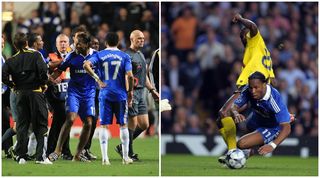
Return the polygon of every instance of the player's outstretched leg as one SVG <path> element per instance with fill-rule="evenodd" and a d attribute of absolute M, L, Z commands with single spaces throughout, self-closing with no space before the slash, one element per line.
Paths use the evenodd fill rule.
<path fill-rule="evenodd" d="M 230 110 L 231 106 L 234 101 L 239 95 L 241 93 L 236 93 L 231 96 L 220 110 L 219 112 L 219 116 L 217 121 L 217 125 L 222 136 L 227 146 L 228 150 L 228 151 L 232 151 L 232 150 L 237 148 L 236 143 L 236 126 L 233 119 L 230 115 Z M 225 160 L 226 156 L 224 155 L 220 157 L 219 157 L 218 161 L 222 164 L 225 164 Z"/>
<path fill-rule="evenodd" d="M 67 115 L 67 117 L 60 131 L 59 136 L 56 147 L 54 152 L 50 153 L 48 157 L 51 162 L 56 161 L 59 157 L 62 151 L 62 147 L 67 138 L 70 133 L 71 128 L 73 124 L 73 122 L 77 115 L 77 113 L 71 112 L 70 111 Z"/>

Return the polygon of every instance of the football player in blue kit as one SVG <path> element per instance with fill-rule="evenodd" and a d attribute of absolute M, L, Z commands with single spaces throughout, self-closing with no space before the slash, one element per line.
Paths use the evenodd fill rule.
<path fill-rule="evenodd" d="M 101 128 L 99 135 L 100 144 L 102 156 L 102 165 L 110 165 L 109 157 L 107 152 L 108 148 L 108 138 L 107 125 L 112 124 L 113 115 L 115 115 L 117 122 L 120 126 L 120 138 L 122 146 L 123 157 L 122 164 L 130 164 L 134 161 L 128 156 L 129 142 L 129 134 L 127 125 L 128 121 L 128 104 L 130 108 L 132 105 L 134 78 L 133 79 L 131 59 L 128 54 L 121 51 L 117 48 L 119 40 L 117 33 L 109 32 L 106 37 L 106 44 L 107 48 L 93 55 L 89 60 L 85 61 L 83 68 L 98 82 L 100 88 L 99 99 L 100 121 Z M 92 68 L 94 65 L 100 72 L 100 77 L 96 74 L 94 72 Z"/>
<path fill-rule="evenodd" d="M 92 120 L 95 115 L 95 106 L 94 102 L 95 92 L 96 87 L 95 84 L 95 80 L 89 75 L 86 72 L 83 68 L 83 64 L 85 60 L 86 60 L 95 53 L 90 47 L 90 35 L 84 32 L 78 34 L 74 42 L 76 50 L 68 54 L 62 63 L 58 67 L 58 71 L 51 76 L 53 79 L 60 75 L 61 71 L 65 71 L 69 66 L 70 74 L 70 80 L 68 86 L 66 101 L 66 108 L 67 116 L 66 120 L 61 129 L 56 147 L 54 152 L 49 155 L 49 159 L 53 161 L 57 160 L 61 153 L 63 145 L 67 137 L 70 133 L 71 127 L 78 114 L 83 122 L 83 127 L 80 136 L 80 140 L 75 154 L 73 160 L 74 161 L 91 162 L 87 158 L 81 155 L 81 152 L 86 144 L 89 138 L 90 132 L 92 125 Z"/>
<path fill-rule="evenodd" d="M 288 111 L 287 107 L 284 103 L 279 92 L 274 88 L 271 85 L 267 84 L 267 80 L 263 74 L 259 72 L 255 72 L 249 76 L 249 84 L 245 86 L 240 95 L 234 102 L 231 108 L 231 114 L 235 122 L 238 123 L 246 120 L 245 116 L 239 113 L 239 109 L 246 104 L 250 103 L 250 107 L 252 110 L 252 117 L 248 119 L 247 124 L 247 128 L 250 133 L 243 136 L 238 140 L 237 145 L 238 149 L 249 149 L 255 146 L 260 146 L 258 150 L 259 154 L 264 155 L 270 153 L 275 150 L 280 143 L 287 138 L 291 131 L 290 119 L 290 115 Z"/>

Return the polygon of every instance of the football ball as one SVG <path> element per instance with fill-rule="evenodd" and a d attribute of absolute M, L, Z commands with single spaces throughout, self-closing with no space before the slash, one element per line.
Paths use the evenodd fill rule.
<path fill-rule="evenodd" d="M 226 160 L 227 166 L 232 169 L 239 169 L 243 168 L 246 162 L 246 160 L 245 155 L 243 151 L 239 149 L 235 149 L 235 150 L 230 151 L 227 153 Z"/>

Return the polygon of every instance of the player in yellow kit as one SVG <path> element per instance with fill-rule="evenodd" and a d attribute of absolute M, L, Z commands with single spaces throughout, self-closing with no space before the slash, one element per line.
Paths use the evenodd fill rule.
<path fill-rule="evenodd" d="M 236 141 L 236 127 L 234 121 L 231 116 L 230 109 L 232 104 L 234 100 L 238 98 L 242 89 L 248 82 L 248 78 L 253 72 L 257 71 L 261 72 L 265 77 L 269 79 L 269 83 L 274 77 L 272 66 L 272 62 L 270 54 L 258 29 L 255 23 L 247 19 L 243 18 L 240 14 L 236 14 L 232 20 L 235 23 L 240 23 L 245 27 L 241 29 L 240 36 L 241 40 L 245 48 L 243 59 L 243 68 L 241 73 L 237 81 L 237 90 L 233 94 L 222 107 L 219 112 L 219 116 L 217 120 L 217 124 L 220 132 L 223 138 L 227 145 L 229 151 L 237 148 Z M 225 156 L 221 156 L 219 159 L 219 162 L 225 164 Z"/>

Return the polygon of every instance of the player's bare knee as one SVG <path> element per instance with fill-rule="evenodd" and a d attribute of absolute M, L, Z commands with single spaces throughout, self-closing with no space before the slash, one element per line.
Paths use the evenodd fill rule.
<path fill-rule="evenodd" d="M 88 119 L 84 122 L 83 127 L 85 127 L 86 129 L 90 129 L 92 126 L 92 120 Z"/>
<path fill-rule="evenodd" d="M 71 127 L 73 124 L 73 120 L 69 119 L 65 119 L 67 120 L 65 122 L 67 127 Z"/>
<path fill-rule="evenodd" d="M 149 123 L 145 123 L 143 124 L 142 124 L 140 128 L 143 130 L 145 130 L 149 127 Z"/>
<path fill-rule="evenodd" d="M 87 121 L 85 125 L 90 128 L 92 127 L 92 121 Z"/>

